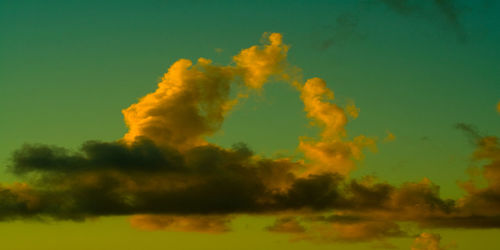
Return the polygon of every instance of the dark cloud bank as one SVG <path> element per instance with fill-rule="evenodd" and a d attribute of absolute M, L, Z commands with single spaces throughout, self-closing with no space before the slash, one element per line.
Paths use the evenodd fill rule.
<path fill-rule="evenodd" d="M 278 219 L 275 225 L 269 227 L 269 231 L 299 233 L 309 237 L 303 224 L 330 225 L 339 227 L 354 226 L 365 233 L 351 240 L 373 239 L 389 236 L 404 236 L 408 234 L 400 229 L 397 222 L 414 222 L 423 227 L 484 228 L 500 228 L 500 152 L 497 137 L 480 137 L 476 140 L 478 148 L 474 154 L 475 159 L 487 161 L 483 174 L 488 183 L 487 187 L 479 188 L 468 182 L 462 184 L 468 194 L 459 200 L 440 199 L 439 187 L 428 180 L 416 183 L 406 183 L 397 187 L 368 177 L 360 180 L 349 180 L 338 174 L 320 174 L 299 177 L 295 172 L 303 167 L 298 163 L 286 160 L 263 159 L 255 156 L 244 144 L 237 144 L 231 149 L 224 149 L 214 145 L 199 146 L 182 153 L 172 148 L 158 146 L 145 138 L 128 145 L 122 142 L 103 142 L 91 141 L 84 143 L 77 153 L 58 147 L 43 145 L 25 145 L 13 153 L 10 171 L 29 182 L 0 186 L 0 220 L 27 219 L 85 220 L 90 217 L 139 214 L 189 216 L 226 216 L 236 214 L 265 214 L 274 215 L 287 214 L 287 218 Z M 340 240 L 350 240 L 350 235 L 335 235 Z M 458 125 L 463 129 L 472 133 L 469 127 Z"/>

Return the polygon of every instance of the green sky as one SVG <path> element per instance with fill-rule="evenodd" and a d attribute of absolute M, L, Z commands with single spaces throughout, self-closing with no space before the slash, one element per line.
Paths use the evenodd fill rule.
<path fill-rule="evenodd" d="M 377 138 L 378 152 L 366 151 L 364 159 L 358 161 L 350 179 L 372 175 L 393 185 L 429 179 L 440 186 L 441 197 L 457 199 L 466 193 L 456 183 L 469 180 L 467 168 L 482 165 L 470 158 L 476 147 L 463 132 L 455 128 L 456 123 L 471 124 L 483 135 L 500 136 L 500 116 L 496 109 L 500 98 L 500 18 L 498 1 L 434 0 L 423 1 L 401 0 L 333 1 L 89 1 L 18 1 L 2 0 L 0 7 L 0 182 L 11 183 L 24 180 L 8 172 L 12 152 L 26 143 L 56 145 L 76 150 L 86 140 L 114 141 L 123 137 L 127 130 L 121 111 L 155 89 L 162 76 L 175 61 L 183 57 L 194 61 L 201 57 L 212 59 L 215 65 L 233 65 L 232 57 L 252 45 L 258 44 L 264 32 L 281 32 L 285 44 L 289 45 L 288 63 L 300 67 L 304 80 L 319 76 L 335 94 L 335 103 L 342 108 L 353 101 L 360 110 L 359 117 L 346 125 L 348 138 L 361 134 Z M 80 222 L 66 221 L 9 220 L 0 223 L 0 240 L 3 249 L 174 249 L 367 249 L 387 243 L 408 250 L 416 235 L 363 242 L 341 242 L 290 241 L 291 235 L 269 232 L 264 229 L 273 223 L 275 216 L 243 214 L 232 221 L 232 232 L 216 234 L 191 232 L 143 231 L 131 227 L 126 216 L 105 216 Z M 258 93 L 240 102 L 227 116 L 219 131 L 206 140 L 228 149 L 233 143 L 244 142 L 258 155 L 275 159 L 284 156 L 302 157 L 297 150 L 300 135 L 315 136 L 320 129 L 310 125 L 298 92 L 282 81 L 271 81 Z M 491 249 L 499 243 L 494 237 L 499 234 L 498 225 L 488 229 L 433 228 L 413 232 L 418 235 L 423 231 L 441 234 L 443 247 L 454 242 L 459 249 Z M 395 135 L 395 141 L 383 142 L 388 132 Z"/>

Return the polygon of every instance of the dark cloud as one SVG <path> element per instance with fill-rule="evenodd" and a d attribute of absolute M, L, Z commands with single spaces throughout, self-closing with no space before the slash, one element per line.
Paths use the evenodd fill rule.
<path fill-rule="evenodd" d="M 467 36 L 466 32 L 461 22 L 460 9 L 459 9 L 455 0 L 428 0 L 424 1 L 420 0 L 377 0 L 379 1 L 390 9 L 402 15 L 416 15 L 424 17 L 432 17 L 432 15 L 428 13 L 428 9 L 434 8 L 439 18 L 443 19 L 447 26 L 456 34 L 458 41 L 462 42 L 466 42 Z"/>
<path fill-rule="evenodd" d="M 347 196 L 349 197 L 350 208 L 358 210 L 365 210 L 382 209 L 390 199 L 390 195 L 395 191 L 395 187 L 385 183 L 378 183 L 371 185 L 364 184 L 359 182 L 353 179 L 348 185 L 346 191 L 348 192 Z"/>
<path fill-rule="evenodd" d="M 349 180 L 340 175 L 330 173 L 301 176 L 302 164 L 285 159 L 268 159 L 257 157 L 243 144 L 237 144 L 230 149 L 224 149 L 214 145 L 199 146 L 183 152 L 142 139 L 130 145 L 120 142 L 86 142 L 76 153 L 63 148 L 43 145 L 26 145 L 13 153 L 11 171 L 28 182 L 0 186 L 0 220 L 27 219 L 83 220 L 94 217 L 117 215 L 132 215 L 131 224 L 143 230 L 172 230 L 210 232 L 227 232 L 231 216 L 239 214 L 264 214 L 281 216 L 278 220 L 267 228 L 271 232 L 294 233 L 295 240 L 332 241 L 348 241 L 381 240 L 386 237 L 407 237 L 409 233 L 398 227 L 398 222 L 412 222 L 423 228 L 500 228 L 500 154 L 497 137 L 482 137 L 477 142 L 478 148 L 474 154 L 475 159 L 485 162 L 484 177 L 489 185 L 480 189 L 470 182 L 463 184 L 468 193 L 459 200 L 443 199 L 439 193 L 439 186 L 426 179 L 419 182 L 409 182 L 396 186 L 369 177 Z M 474 131 L 468 126 L 462 124 L 457 126 L 467 131 Z"/>
<path fill-rule="evenodd" d="M 66 149 L 60 147 L 44 145 L 25 145 L 21 148 L 15 151 L 12 156 L 12 164 L 10 168 L 15 174 L 24 174 L 32 172 L 51 172 L 68 173 L 98 170 L 111 170 L 148 172 L 151 171 L 179 171 L 184 169 L 181 155 L 174 149 L 157 147 L 150 141 L 146 139 L 139 139 L 129 146 L 122 142 L 107 142 L 89 141 L 84 143 L 79 152 L 73 153 Z"/>
<path fill-rule="evenodd" d="M 278 204 L 284 206 L 283 209 L 290 209 L 288 208 L 298 209 L 306 207 L 315 210 L 323 210 L 332 208 L 342 206 L 345 201 L 345 199 L 339 191 L 339 186 L 342 180 L 342 179 L 339 175 L 327 174 L 321 175 L 311 175 L 306 178 L 300 178 L 296 179 L 286 193 L 277 195 Z"/>
<path fill-rule="evenodd" d="M 251 152 L 241 144 L 232 150 L 226 150 L 213 146 L 197 147 L 182 155 L 174 150 L 156 146 L 150 141 L 144 140 L 130 146 L 117 142 L 108 143 L 92 142 L 85 143 L 79 152 L 71 154 L 65 149 L 41 145 L 33 146 L 27 145 L 14 153 L 11 169 L 14 173 L 23 175 L 30 174 L 33 186 L 28 190 L 18 190 L 7 187 L 2 193 L 2 198 L 8 199 L 10 207 L 25 206 L 27 213 L 18 213 L 18 216 L 47 215 L 60 219 L 61 211 L 46 208 L 55 199 L 61 199 L 58 203 L 69 213 L 74 213 L 68 219 L 75 217 L 143 213 L 224 213 L 257 210 L 256 195 L 264 193 L 264 185 L 259 176 L 260 172 L 272 166 L 268 163 L 250 163 Z M 27 192 L 38 201 L 30 207 L 22 198 Z M 4 217 L 15 214 L 15 210 L 0 215 Z"/>
<path fill-rule="evenodd" d="M 343 13 L 337 17 L 334 24 L 327 27 L 327 31 L 328 37 L 322 41 L 319 47 L 322 50 L 326 50 L 332 46 L 346 43 L 355 40 L 363 39 L 364 35 L 361 34 L 359 30 L 359 19 L 356 15 L 349 13 Z"/>
<path fill-rule="evenodd" d="M 21 177 L 29 178 L 23 189 L 7 186 L 3 187 L 1 199 L 8 205 L 0 216 L 5 219 L 18 217 L 47 216 L 59 219 L 70 219 L 94 216 L 140 214 L 219 214 L 242 213 L 263 213 L 291 210 L 327 211 L 332 209 L 360 211 L 370 211 L 378 209 L 393 209 L 388 203 L 394 198 L 398 206 L 411 206 L 415 201 L 444 210 L 443 205 L 437 194 L 417 185 L 412 188 L 405 186 L 398 189 L 386 183 L 362 184 L 355 180 L 347 182 L 338 174 L 325 173 L 298 177 L 293 172 L 302 168 L 300 164 L 284 160 L 258 159 L 244 144 L 239 144 L 228 150 L 212 145 L 200 146 L 181 153 L 172 149 L 157 146 L 152 142 L 145 139 L 129 145 L 118 142 L 85 142 L 80 151 L 71 153 L 66 149 L 42 145 L 26 145 L 14 152 L 10 169 Z M 55 200 L 58 206 L 51 207 Z"/>
<path fill-rule="evenodd" d="M 374 0 L 372 1 L 361 1 L 361 3 L 366 4 L 380 3 L 385 6 L 390 10 L 403 16 L 415 16 L 421 18 L 428 19 L 430 23 L 441 25 L 455 34 L 459 42 L 466 42 L 467 38 L 467 33 L 462 23 L 461 16 L 464 8 L 460 8 L 456 0 Z M 345 12 L 341 14 L 336 18 L 334 23 L 327 26 L 324 31 L 319 45 L 319 50 L 326 50 L 333 46 L 340 45 L 365 38 L 367 36 L 360 29 L 360 19 L 357 14 Z"/>
<path fill-rule="evenodd" d="M 408 0 L 379 0 L 379 1 L 387 6 L 391 9 L 401 14 L 408 15 L 414 12 L 419 10 L 420 8 L 417 4 L 412 1 Z"/>
<path fill-rule="evenodd" d="M 459 11 L 454 0 L 434 0 L 434 2 L 436 6 L 447 22 L 457 35 L 457 39 L 462 42 L 466 41 L 467 36 L 464 28 L 460 20 Z"/>
<path fill-rule="evenodd" d="M 23 217 L 49 216 L 58 219 L 79 219 L 88 216 L 120 215 L 144 213 L 160 214 L 164 213 L 179 214 L 215 214 L 263 212 L 286 209 L 304 209 L 321 210 L 337 205 L 338 187 L 342 177 L 329 174 L 299 178 L 291 173 L 292 169 L 297 168 L 297 164 L 286 160 L 253 159 L 253 153 L 243 144 L 238 144 L 229 150 L 212 145 L 200 146 L 182 153 L 168 148 L 156 146 L 153 142 L 144 139 L 129 146 L 120 142 L 85 142 L 80 151 L 71 153 L 67 149 L 43 145 L 26 145 L 13 153 L 11 171 L 21 177 L 29 177 L 29 182 L 23 190 L 5 185 L 0 196 L 5 205 L 0 217 L 5 219 Z M 50 207 L 56 199 L 58 206 Z"/>
<path fill-rule="evenodd" d="M 461 123 L 457 123 L 456 125 L 455 123 L 455 128 L 464 132 L 464 134 L 468 137 L 472 144 L 476 144 L 477 141 L 482 137 L 480 133 L 477 128 L 473 125 L 471 124 Z"/>

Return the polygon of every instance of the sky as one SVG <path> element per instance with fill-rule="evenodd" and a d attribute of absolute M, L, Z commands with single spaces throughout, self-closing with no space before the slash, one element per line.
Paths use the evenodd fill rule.
<path fill-rule="evenodd" d="M 500 226 L 500 59 L 499 2 L 492 0 L 467 1 L 463 0 L 244 1 L 18 1 L 0 0 L 0 238 L 4 249 L 204 249 L 494 249 Z"/>

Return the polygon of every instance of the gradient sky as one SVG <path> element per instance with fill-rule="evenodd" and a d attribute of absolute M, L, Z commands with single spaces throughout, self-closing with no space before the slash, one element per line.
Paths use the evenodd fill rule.
<path fill-rule="evenodd" d="M 301 68 L 304 79 L 320 76 L 335 94 L 335 103 L 344 106 L 353 101 L 360 110 L 359 117 L 346 126 L 349 135 L 365 134 L 378 138 L 378 152 L 367 151 L 351 178 L 373 175 L 394 185 L 419 181 L 426 177 L 440 186 L 441 197 L 456 199 L 465 194 L 456 182 L 469 180 L 467 169 L 477 163 L 470 160 L 475 147 L 462 132 L 454 128 L 457 123 L 471 124 L 483 135 L 500 136 L 500 114 L 496 111 L 500 96 L 500 4 L 496 1 L 448 0 L 453 11 L 440 9 L 433 1 L 393 0 L 337 1 L 140 1 L 18 1 L 2 0 L 0 7 L 0 182 L 12 183 L 20 180 L 6 170 L 12 152 L 26 143 L 40 143 L 76 149 L 86 140 L 115 141 L 127 132 L 121 111 L 154 89 L 170 65 L 181 58 L 196 60 L 200 57 L 209 58 L 216 64 L 225 65 L 242 49 L 258 43 L 264 32 L 281 32 L 285 44 L 290 45 L 287 62 Z M 291 241 L 289 235 L 264 231 L 275 220 L 272 216 L 245 216 L 233 220 L 231 233 L 213 234 L 138 230 L 130 226 L 125 216 L 104 217 L 83 222 L 20 220 L 0 222 L 1 249 L 128 249 L 368 249 L 382 245 L 376 240 L 362 243 Z M 275 158 L 285 155 L 301 156 L 296 150 L 301 135 L 314 136 L 319 130 L 308 124 L 303 104 L 293 87 L 278 81 L 265 85 L 261 92 L 239 103 L 224 121 L 221 129 L 206 140 L 226 148 L 237 142 L 244 142 L 258 155 Z M 454 243 L 460 249 L 492 249 L 499 243 L 495 238 L 500 231 L 495 229 L 430 229 L 425 232 L 440 233 L 443 245 Z M 415 237 L 393 237 L 385 241 L 402 249 L 410 249 Z M 388 132 L 394 134 L 395 141 L 383 142 Z M 408 4 L 408 8 L 396 8 L 395 2 Z"/>

